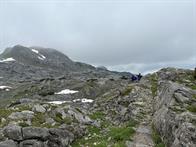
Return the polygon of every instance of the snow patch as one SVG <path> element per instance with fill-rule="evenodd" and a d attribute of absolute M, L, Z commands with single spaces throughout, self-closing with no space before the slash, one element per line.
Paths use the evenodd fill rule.
<path fill-rule="evenodd" d="M 11 91 L 9 90 L 13 87 L 7 86 L 0 86 L 0 90 Z"/>
<path fill-rule="evenodd" d="M 55 93 L 56 94 L 63 94 L 61 95 L 72 94 L 77 93 L 79 91 L 69 90 L 71 89 L 67 89 L 63 90 L 59 92 Z"/>
<path fill-rule="evenodd" d="M 15 59 L 11 57 L 12 58 L 8 58 L 6 59 L 0 60 L 0 62 L 10 62 L 17 61 Z"/>
<path fill-rule="evenodd" d="M 33 50 L 31 51 L 37 54 L 39 54 L 39 51 L 34 49 L 30 49 Z"/>
<path fill-rule="evenodd" d="M 40 54 L 38 50 L 34 49 L 30 49 L 33 50 L 31 51 L 37 54 L 38 55 L 38 59 L 43 60 L 47 58 L 43 55 L 41 54 Z"/>
<path fill-rule="evenodd" d="M 47 103 L 51 104 L 55 104 L 59 105 L 67 102 L 68 101 L 52 101 Z"/>
<path fill-rule="evenodd" d="M 95 100 L 89 99 L 84 98 L 82 99 L 76 99 L 72 101 L 74 102 L 78 102 L 87 103 L 91 103 Z"/>

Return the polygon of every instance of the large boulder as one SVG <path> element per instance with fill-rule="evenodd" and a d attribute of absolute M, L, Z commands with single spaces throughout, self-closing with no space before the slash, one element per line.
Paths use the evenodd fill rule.
<path fill-rule="evenodd" d="M 10 113 L 12 114 L 8 116 L 9 119 L 16 120 L 29 120 L 33 118 L 34 116 L 34 112 L 25 110 L 25 111 L 20 112 L 16 112 Z"/>
<path fill-rule="evenodd" d="M 45 147 L 43 142 L 36 140 L 32 139 L 34 140 L 25 140 L 21 142 L 20 141 L 19 147 Z"/>
<path fill-rule="evenodd" d="M 18 147 L 17 143 L 12 140 L 5 140 L 7 141 L 0 142 L 0 147 Z"/>
<path fill-rule="evenodd" d="M 23 133 L 23 138 L 26 139 L 34 139 L 47 140 L 47 139 L 49 135 L 48 129 L 44 128 L 36 127 L 26 127 L 22 129 Z"/>
<path fill-rule="evenodd" d="M 17 141 L 21 141 L 23 139 L 21 127 L 16 125 L 9 125 L 4 128 L 4 133 L 5 137 L 6 137 L 13 140 Z"/>
<path fill-rule="evenodd" d="M 61 129 L 53 128 L 49 130 L 50 134 L 48 143 L 46 144 L 50 147 L 65 147 L 69 145 L 74 139 L 74 135 L 70 132 L 64 129 Z"/>

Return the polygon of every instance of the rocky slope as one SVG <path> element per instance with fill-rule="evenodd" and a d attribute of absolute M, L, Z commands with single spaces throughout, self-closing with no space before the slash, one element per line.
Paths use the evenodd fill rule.
<path fill-rule="evenodd" d="M 37 49 L 39 53 L 48 58 L 46 63 L 40 63 L 36 61 L 42 60 L 37 57 L 37 53 L 31 57 L 32 49 L 23 47 L 29 52 L 30 60 L 18 58 L 11 53 L 16 49 L 9 49 L 0 57 L 16 59 L 13 61 L 0 61 L 0 147 L 64 147 L 68 146 L 77 147 L 97 147 L 161 147 L 165 146 L 172 147 L 194 147 L 196 143 L 196 81 L 193 70 L 189 70 L 170 68 L 165 68 L 155 73 L 144 76 L 139 82 L 131 82 L 130 77 L 131 73 L 125 73 L 111 72 L 104 68 L 97 69 L 89 65 L 85 66 L 85 70 L 80 71 L 73 68 L 68 68 L 70 64 L 76 64 L 65 56 L 59 61 L 50 61 L 54 59 L 52 55 L 49 61 L 49 52 L 45 49 Z M 69 63 L 63 71 L 57 62 L 62 62 Z M 8 52 L 9 56 L 5 57 Z"/>

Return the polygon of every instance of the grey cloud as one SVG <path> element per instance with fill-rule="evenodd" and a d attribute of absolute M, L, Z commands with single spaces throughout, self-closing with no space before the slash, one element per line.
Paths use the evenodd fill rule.
<path fill-rule="evenodd" d="M 0 0 L 0 28 L 2 28 L 2 32 L 0 36 L 0 49 L 2 50 L 7 47 L 19 44 L 30 46 L 34 45 L 55 48 L 63 52 L 75 60 L 85 62 L 96 65 L 104 65 L 113 69 L 121 70 L 128 66 L 128 70 L 132 68 L 132 70 L 144 72 L 164 66 L 175 66 L 192 67 L 196 66 L 195 60 L 189 60 L 196 58 L 196 6 L 194 1 L 185 0 L 161 0 L 157 1 L 147 0 L 133 1 L 118 0 L 114 2 L 110 0 L 102 1 L 70 1 L 65 2 L 57 0 L 58 1 L 32 2 L 6 2 Z"/>

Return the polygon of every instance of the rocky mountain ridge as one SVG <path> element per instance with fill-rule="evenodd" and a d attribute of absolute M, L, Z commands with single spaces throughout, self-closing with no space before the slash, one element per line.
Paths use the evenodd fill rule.
<path fill-rule="evenodd" d="M 23 64 L 24 61 L 18 59 L 14 56 L 7 56 L 5 59 L 13 57 L 16 61 L 0 62 L 0 147 L 69 147 L 146 147 L 194 147 L 196 143 L 196 81 L 193 70 L 189 70 L 172 68 L 165 68 L 155 73 L 146 75 L 139 82 L 132 82 L 128 73 L 111 72 L 104 68 L 99 69 L 93 68 L 89 71 L 73 71 L 71 70 L 63 72 L 54 68 L 50 64 L 48 67 L 37 65 L 32 65 L 32 63 Z M 38 53 L 34 50 L 35 55 L 39 53 L 47 58 L 45 53 L 37 49 Z M 43 61 L 36 56 L 38 60 Z"/>

